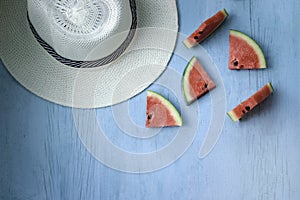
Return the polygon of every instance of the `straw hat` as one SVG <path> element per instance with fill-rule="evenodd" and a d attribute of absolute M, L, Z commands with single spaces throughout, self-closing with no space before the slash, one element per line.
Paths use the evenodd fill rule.
<path fill-rule="evenodd" d="M 1 19 L 0 24 L 0 56 L 6 68 L 17 81 L 33 93 L 45 99 L 62 105 L 83 108 L 92 108 L 108 106 L 124 101 L 139 93 L 152 83 L 164 70 L 171 56 L 175 45 L 178 28 L 178 20 L 176 4 L 176 0 L 51 0 L 20 0 L 16 1 L 2 0 L 0 4 Z"/>

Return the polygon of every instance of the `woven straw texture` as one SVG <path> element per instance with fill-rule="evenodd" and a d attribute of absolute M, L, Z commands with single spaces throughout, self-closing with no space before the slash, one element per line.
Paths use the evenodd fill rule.
<path fill-rule="evenodd" d="M 80 69 L 70 67 L 62 64 L 56 60 L 51 56 L 41 47 L 32 34 L 27 21 L 27 4 L 25 0 L 16 1 L 6 0 L 0 1 L 0 11 L 1 15 L 0 26 L 0 56 L 6 68 L 17 81 L 30 91 L 43 98 L 61 105 L 82 108 L 93 108 L 109 106 L 129 99 L 143 90 L 153 82 L 164 71 L 171 56 L 175 45 L 178 28 L 178 20 L 176 4 L 176 0 L 158 0 L 154 1 L 136 0 L 138 23 L 138 28 L 132 43 L 127 52 L 118 59 L 109 65 L 88 69 L 84 68 Z"/>

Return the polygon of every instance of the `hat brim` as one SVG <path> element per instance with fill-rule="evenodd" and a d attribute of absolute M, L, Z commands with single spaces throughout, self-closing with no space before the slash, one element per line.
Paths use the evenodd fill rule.
<path fill-rule="evenodd" d="M 152 1 L 136 0 L 138 25 L 133 41 L 126 51 L 119 59 L 108 65 L 92 68 L 72 68 L 61 63 L 52 57 L 36 40 L 30 29 L 27 19 L 27 6 L 26 1 L 14 1 L 6 0 L 0 2 L 1 19 L 0 22 L 1 29 L 0 34 L 0 56 L 6 68 L 16 80 L 31 92 L 47 100 L 61 105 L 79 108 L 95 108 L 109 106 L 127 100 L 142 91 L 158 78 L 165 69 L 173 52 L 175 46 L 178 28 L 178 20 L 177 9 L 175 0 L 160 0 Z"/>

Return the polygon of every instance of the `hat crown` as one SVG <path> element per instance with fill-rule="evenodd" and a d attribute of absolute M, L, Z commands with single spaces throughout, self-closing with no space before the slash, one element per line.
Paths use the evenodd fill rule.
<path fill-rule="evenodd" d="M 47 0 L 28 0 L 28 12 L 29 18 L 38 35 L 57 52 L 61 56 L 68 59 L 83 61 L 96 60 L 107 56 L 117 49 L 126 38 L 131 26 L 131 14 L 129 0 L 55 0 L 51 1 Z"/>
<path fill-rule="evenodd" d="M 71 1 L 63 0 L 56 0 L 51 6 L 53 10 L 50 11 L 52 16 L 50 17 L 55 20 L 55 24 L 63 31 L 80 36 L 85 37 L 85 35 L 89 35 L 89 38 L 93 33 L 99 36 L 98 34 L 104 34 L 115 28 L 120 20 L 120 7 L 119 2 L 110 1 L 106 3 L 103 1 L 97 1 L 75 0 Z M 106 22 L 109 21 L 109 24 Z"/>

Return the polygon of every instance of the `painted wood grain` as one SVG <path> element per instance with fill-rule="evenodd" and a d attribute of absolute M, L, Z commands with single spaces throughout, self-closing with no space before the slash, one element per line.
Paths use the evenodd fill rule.
<path fill-rule="evenodd" d="M 86 149 L 79 139 L 73 122 L 72 109 L 53 104 L 33 95 L 22 87 L 10 76 L 1 63 L 0 68 L 0 199 L 45 200 L 85 199 L 89 200 L 100 199 L 192 199 L 219 200 L 223 199 L 250 200 L 256 199 L 265 200 L 300 200 L 300 156 L 299 152 L 300 136 L 299 132 L 300 106 L 299 78 L 300 72 L 300 38 L 300 2 L 296 0 L 264 0 L 219 0 L 213 1 L 177 0 L 180 17 L 180 31 L 185 34 L 189 34 L 206 18 L 225 6 L 230 15 L 224 25 L 206 41 L 202 44 L 216 64 L 222 76 L 226 90 L 228 111 L 253 93 L 267 82 L 271 81 L 275 89 L 274 95 L 255 110 L 240 123 L 234 123 L 227 119 L 220 140 L 210 155 L 201 161 L 197 156 L 205 134 L 205 123 L 200 124 L 199 132 L 191 146 L 183 156 L 172 165 L 155 172 L 144 174 L 128 174 L 111 169 L 95 159 Z M 247 33 L 259 43 L 266 56 L 268 69 L 259 71 L 228 71 L 227 66 L 229 29 L 236 29 Z M 143 95 L 139 95 L 130 102 L 130 115 L 136 123 L 142 125 Z M 128 138 L 123 141 L 111 134 L 113 142 L 131 150 L 138 150 L 144 146 Z M 118 128 L 113 123 L 111 115 L 101 118 L 105 129 L 117 134 Z M 183 69 L 184 62 L 175 56 L 171 63 L 179 71 Z M 111 108 L 99 109 L 100 113 L 111 113 Z M 200 107 L 207 105 L 204 101 L 200 101 Z M 168 90 L 162 90 L 167 97 Z"/>

